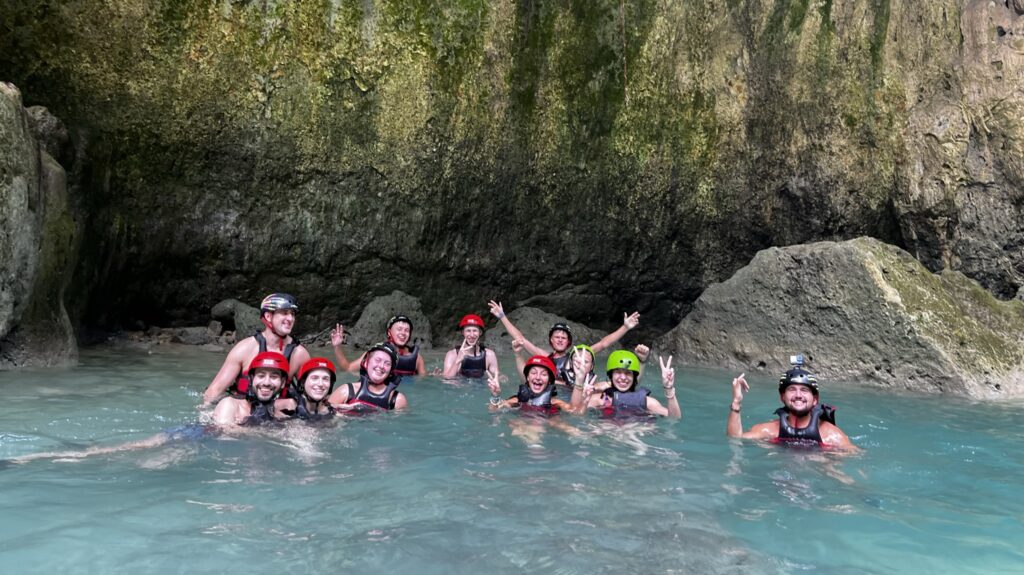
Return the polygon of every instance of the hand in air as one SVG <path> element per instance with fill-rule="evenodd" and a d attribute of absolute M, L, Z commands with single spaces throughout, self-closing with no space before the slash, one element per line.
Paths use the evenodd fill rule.
<path fill-rule="evenodd" d="M 666 361 L 659 355 L 659 363 L 661 367 L 663 388 L 667 391 L 674 388 L 674 369 L 671 364 L 674 357 L 670 356 Z"/>
<path fill-rule="evenodd" d="M 511 341 L 512 350 L 515 354 L 519 354 L 524 347 L 524 342 L 520 339 L 516 338 Z"/>
<path fill-rule="evenodd" d="M 596 390 L 596 386 L 597 374 L 587 374 L 583 381 L 583 394 L 585 398 L 589 399 L 593 394 Z"/>
<path fill-rule="evenodd" d="M 505 316 L 502 304 L 491 299 L 488 303 L 491 314 L 500 319 Z"/>
<path fill-rule="evenodd" d="M 330 334 L 332 346 L 336 347 L 342 345 L 345 336 L 344 329 L 342 324 L 338 323 L 334 329 L 333 328 Z"/>
<path fill-rule="evenodd" d="M 469 344 L 465 338 L 460 347 L 459 351 L 459 355 L 463 358 L 469 356 L 471 351 L 473 350 L 474 346 Z"/>
<path fill-rule="evenodd" d="M 737 403 L 741 402 L 746 391 L 749 391 L 749 384 L 744 380 L 745 373 L 741 373 L 738 377 L 734 379 L 732 383 L 733 389 L 733 401 Z"/>
<path fill-rule="evenodd" d="M 631 314 L 624 313 L 624 318 L 623 325 L 629 330 L 633 329 L 639 324 L 639 320 L 640 316 L 638 311 L 636 311 Z"/>
<path fill-rule="evenodd" d="M 587 371 L 584 366 L 584 362 L 586 361 L 585 352 L 573 347 L 571 354 L 571 360 L 574 372 L 578 377 L 584 375 Z"/>
<path fill-rule="evenodd" d="M 650 348 L 642 344 L 638 344 L 634 351 L 638 358 L 642 362 L 646 362 L 649 356 L 650 352 Z"/>
<path fill-rule="evenodd" d="M 499 397 L 501 393 L 501 389 L 500 382 L 497 372 L 487 371 L 487 383 L 491 393 L 495 397 Z"/>

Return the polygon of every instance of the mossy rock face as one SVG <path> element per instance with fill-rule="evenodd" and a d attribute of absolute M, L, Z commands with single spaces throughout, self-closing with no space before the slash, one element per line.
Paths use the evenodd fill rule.
<path fill-rule="evenodd" d="M 66 172 L 62 166 L 41 147 L 31 126 L 59 126 L 59 121 L 42 111 L 36 111 L 36 122 L 30 122 L 17 88 L 0 82 L 0 230 L 0 314 L 0 368 L 32 366 L 62 366 L 77 362 L 77 345 L 72 325 L 65 308 L 65 291 L 76 263 L 78 229 L 69 202 Z"/>
<path fill-rule="evenodd" d="M 784 372 L 789 354 L 803 353 L 828 387 L 830 380 L 868 382 L 887 387 L 964 395 L 977 398 L 1024 397 L 1024 301 L 1001 301 L 959 272 L 932 273 L 902 249 L 866 237 L 840 243 L 826 242 L 764 250 L 729 280 L 708 288 L 682 323 L 659 341 L 659 347 L 687 363 L 725 367 L 748 372 L 765 368 L 769 373 Z"/>
<path fill-rule="evenodd" d="M 1013 8 L 952 0 L 918 3 L 877 0 L 694 0 L 509 2 L 497 0 L 249 2 L 41 0 L 0 3 L 0 70 L 87 138 L 87 168 L 76 172 L 88 225 L 71 304 L 89 324 L 206 322 L 202 311 L 229 295 L 253 302 L 272 290 L 293 293 L 305 303 L 304 325 L 312 331 L 356 314 L 374 298 L 398 289 L 416 294 L 436 326 L 494 297 L 536 305 L 586 324 L 614 330 L 622 309 L 641 309 L 646 330 L 674 326 L 707 285 L 727 278 L 763 247 L 870 235 L 908 248 L 932 269 L 961 268 L 1001 295 L 1016 293 L 1024 234 L 1014 218 L 1002 244 L 991 210 L 1016 214 L 1018 122 L 988 122 L 1020 101 L 1016 78 L 999 78 L 988 56 L 995 52 L 1013 70 L 1012 35 L 963 35 Z M 975 201 L 979 189 L 990 191 L 988 203 Z"/>

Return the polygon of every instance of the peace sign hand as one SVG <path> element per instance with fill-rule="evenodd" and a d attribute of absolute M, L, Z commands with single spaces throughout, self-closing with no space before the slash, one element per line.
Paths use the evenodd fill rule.
<path fill-rule="evenodd" d="M 490 311 L 496 318 L 500 319 L 504 317 L 505 315 L 502 304 L 491 299 L 488 304 Z"/>
<path fill-rule="evenodd" d="M 491 393 L 493 397 L 500 397 L 501 392 L 500 381 L 497 372 L 487 371 L 487 383 Z"/>
<path fill-rule="evenodd" d="M 659 355 L 659 363 L 661 368 L 663 388 L 667 391 L 674 388 L 674 368 L 671 366 L 673 358 L 671 355 L 666 361 Z"/>
<path fill-rule="evenodd" d="M 343 326 L 339 323 L 337 323 L 335 328 L 333 328 L 330 334 L 332 346 L 336 347 L 341 345 L 344 341 L 344 335 L 345 335 Z"/>
<path fill-rule="evenodd" d="M 738 377 L 734 379 L 732 383 L 733 389 L 733 399 L 734 403 L 741 403 L 745 392 L 749 390 L 749 384 L 744 380 L 745 373 L 741 373 Z"/>

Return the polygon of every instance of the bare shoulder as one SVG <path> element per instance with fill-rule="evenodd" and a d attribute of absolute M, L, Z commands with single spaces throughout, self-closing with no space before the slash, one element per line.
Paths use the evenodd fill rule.
<path fill-rule="evenodd" d="M 823 443 L 831 447 L 848 448 L 855 448 L 855 447 L 844 432 L 835 425 L 828 422 L 822 422 L 819 430 Z"/>
<path fill-rule="evenodd" d="M 771 440 L 779 437 L 779 422 L 775 420 L 756 424 L 743 434 L 743 438 L 754 439 Z"/>

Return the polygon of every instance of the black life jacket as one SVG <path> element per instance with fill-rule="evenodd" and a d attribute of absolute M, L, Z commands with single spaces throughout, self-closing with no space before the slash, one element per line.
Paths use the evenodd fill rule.
<path fill-rule="evenodd" d="M 241 425 L 250 426 L 260 425 L 275 421 L 274 412 L 274 403 L 278 396 L 277 394 L 273 398 L 266 402 L 262 402 L 254 398 L 248 397 L 247 400 L 250 405 L 250 415 L 243 420 Z"/>
<path fill-rule="evenodd" d="M 247 373 L 244 369 L 236 378 L 235 382 L 228 388 L 228 393 L 234 396 L 242 396 L 246 395 L 248 390 L 250 381 Z M 258 353 L 267 352 L 267 342 L 261 331 L 256 331 L 252 337 L 258 342 L 259 348 Z M 290 362 L 291 356 L 294 351 L 300 344 L 293 338 L 291 343 L 286 344 L 281 353 Z M 281 397 L 288 397 L 289 382 L 285 382 L 281 393 Z"/>
<path fill-rule="evenodd" d="M 651 392 L 650 390 L 644 387 L 636 387 L 634 391 L 624 392 L 618 391 L 613 386 L 603 391 L 604 398 L 611 398 L 611 405 L 602 409 L 605 416 L 611 416 L 647 415 L 647 407 L 647 399 Z"/>
<path fill-rule="evenodd" d="M 314 420 L 327 419 L 331 418 L 335 415 L 335 411 L 333 407 L 326 403 L 326 397 L 320 402 L 326 405 L 327 409 L 327 413 L 311 412 L 307 401 L 307 397 L 303 394 L 295 394 L 296 405 L 295 416 L 301 419 L 308 420 Z"/>
<path fill-rule="evenodd" d="M 543 392 L 539 394 L 535 394 L 530 388 L 528 384 L 523 383 L 519 387 L 516 397 L 518 401 L 518 406 L 520 410 L 538 412 L 549 414 L 557 414 L 560 410 L 552 404 L 552 398 L 557 395 L 554 384 L 549 384 Z"/>
<path fill-rule="evenodd" d="M 486 347 L 480 343 L 479 348 L 479 355 L 471 356 L 466 356 L 463 360 L 459 372 L 462 376 L 470 378 L 483 378 L 486 372 Z M 458 351 L 458 346 L 453 350 Z"/>
<path fill-rule="evenodd" d="M 392 378 L 388 383 L 384 391 L 379 394 L 375 394 L 369 390 L 369 379 L 365 376 L 360 376 L 360 382 L 361 386 L 359 392 L 355 393 L 353 384 L 348 382 L 348 397 L 347 404 L 357 404 L 382 410 L 390 410 L 394 409 L 397 398 L 398 390 L 397 392 L 398 383 L 396 378 Z"/>
<path fill-rule="evenodd" d="M 820 422 L 824 421 L 835 424 L 834 408 L 830 405 L 818 404 L 810 412 L 811 419 L 807 426 L 800 428 L 795 428 L 789 424 L 788 417 L 789 413 L 785 407 L 778 408 L 775 412 L 779 417 L 779 435 L 776 441 L 780 443 L 801 444 L 814 444 L 821 445 L 822 441 L 820 433 Z"/>
<path fill-rule="evenodd" d="M 556 379 L 561 381 L 568 382 L 568 377 L 566 373 L 567 369 L 570 365 L 568 361 L 570 357 L 569 353 L 564 354 L 560 357 L 556 358 L 554 352 L 553 352 L 547 356 L 553 362 L 555 367 Z"/>
<path fill-rule="evenodd" d="M 393 370 L 395 374 L 405 376 L 418 374 L 417 365 L 419 350 L 419 346 L 415 345 L 410 348 L 407 346 L 400 347 L 392 343 L 386 344 L 393 349 L 398 357 L 397 362 Z M 402 349 L 409 350 L 404 354 L 400 353 Z"/>

